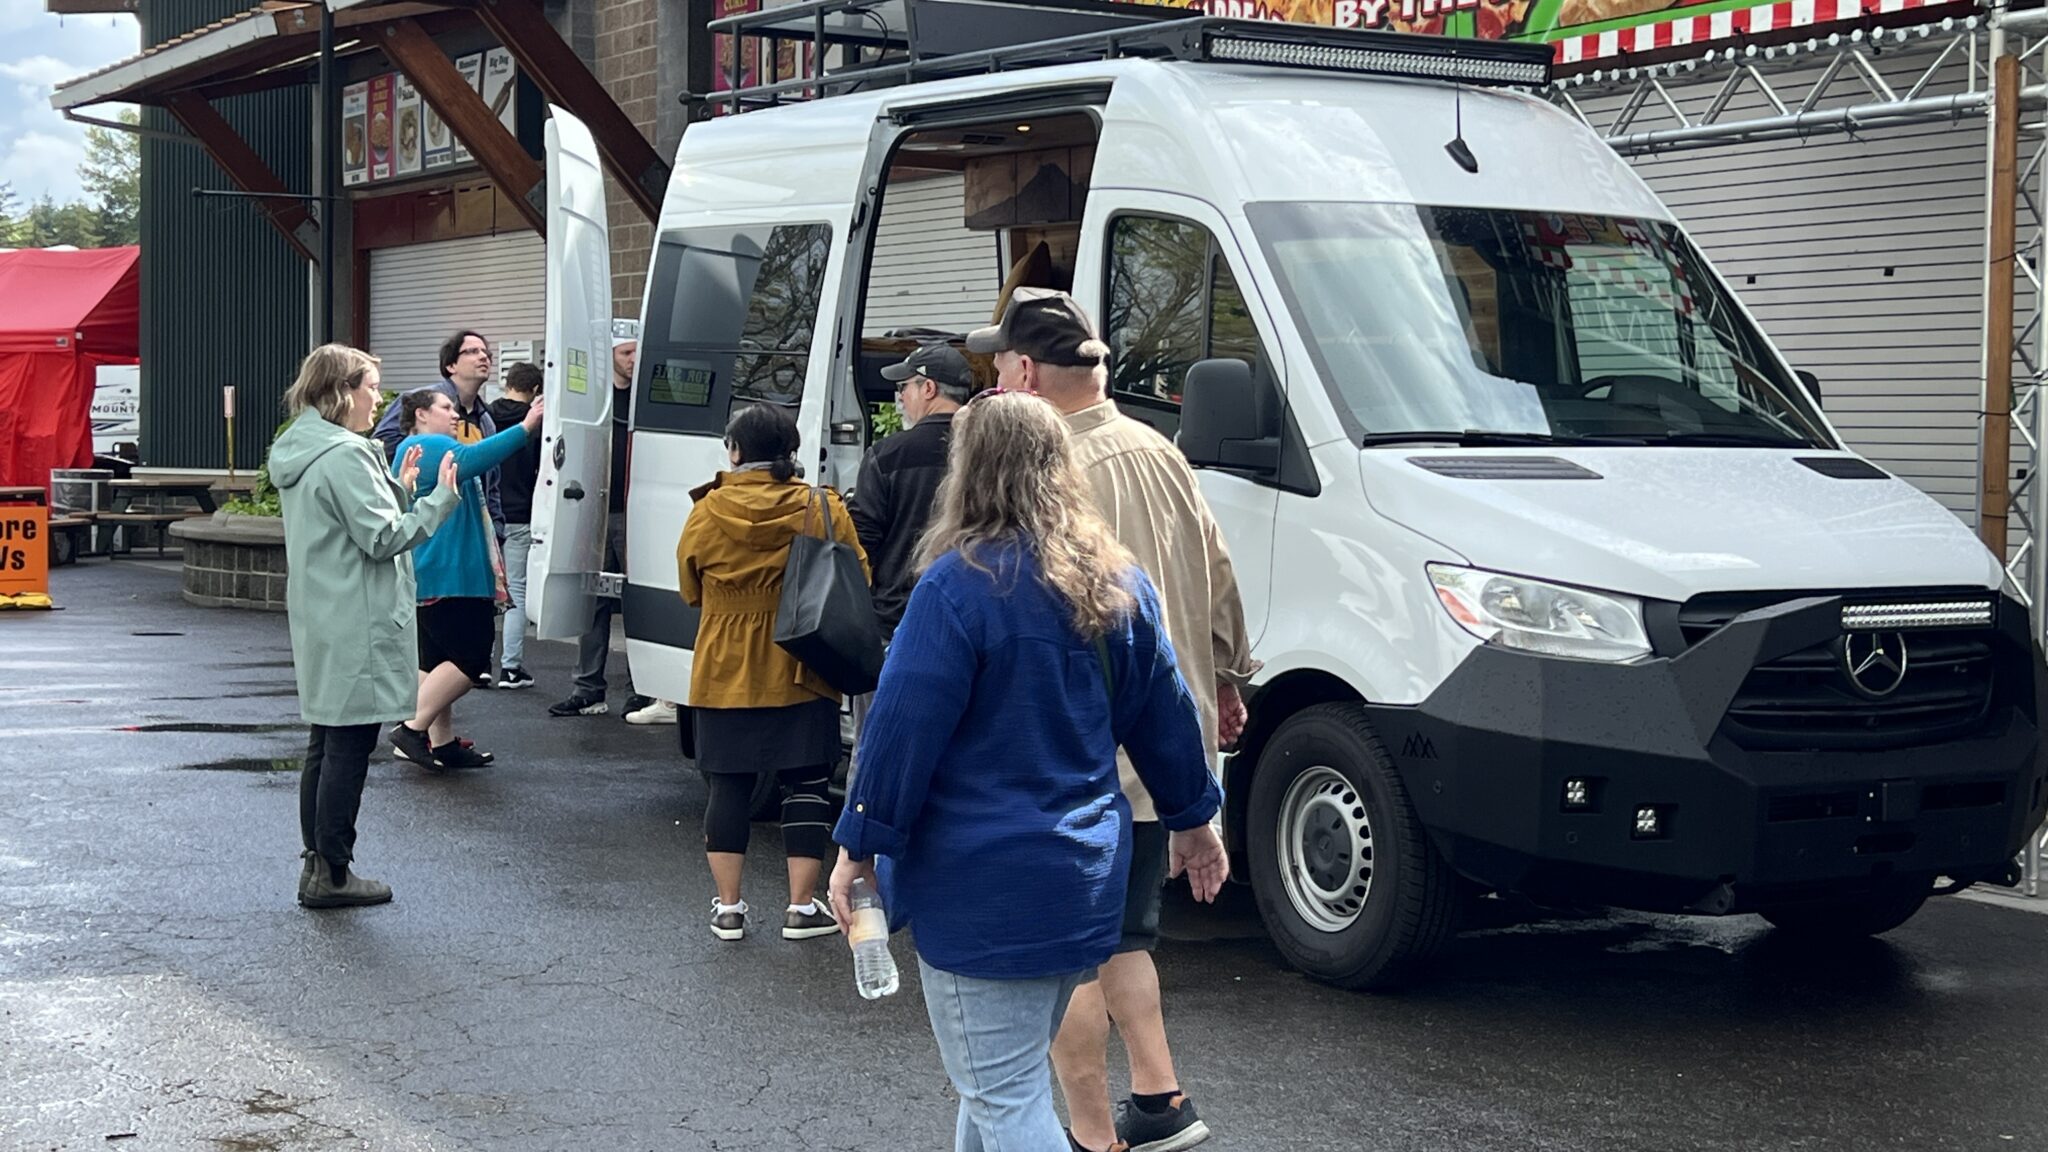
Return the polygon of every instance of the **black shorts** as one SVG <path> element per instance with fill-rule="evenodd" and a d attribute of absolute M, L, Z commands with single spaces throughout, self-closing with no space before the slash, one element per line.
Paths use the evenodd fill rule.
<path fill-rule="evenodd" d="M 473 679 L 489 671 L 495 627 L 495 604 L 492 599 L 476 597 L 450 597 L 419 605 L 416 612 L 420 671 L 429 673 L 443 663 L 452 663 Z"/>
<path fill-rule="evenodd" d="M 1156 951 L 1159 940 L 1161 910 L 1169 862 L 1168 833 L 1160 821 L 1133 821 L 1132 852 L 1121 938 L 1116 953 Z"/>

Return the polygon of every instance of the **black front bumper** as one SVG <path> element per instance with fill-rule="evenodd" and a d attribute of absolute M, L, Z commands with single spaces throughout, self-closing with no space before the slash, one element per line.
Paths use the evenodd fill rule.
<path fill-rule="evenodd" d="M 1679 655 L 1620 665 L 1546 657 L 1489 645 L 1478 648 L 1421 706 L 1372 708 L 1373 719 L 1435 844 L 1458 871 L 1490 887 L 1550 899 L 1664 910 L 1736 911 L 1847 892 L 1904 877 L 1984 878 L 2001 873 L 2043 816 L 2048 790 L 2039 726 L 2048 685 L 2021 606 L 2005 598 L 1989 635 L 1996 676 L 1983 717 L 1969 732 L 1907 747 L 1750 747 L 1732 735 L 1728 709 L 1752 671 L 1841 637 L 1841 599 L 1816 597 L 1743 613 Z M 1567 807 L 1567 782 L 1582 781 L 1586 806 Z M 1656 814 L 1654 836 L 1638 827 L 1644 809 Z"/>

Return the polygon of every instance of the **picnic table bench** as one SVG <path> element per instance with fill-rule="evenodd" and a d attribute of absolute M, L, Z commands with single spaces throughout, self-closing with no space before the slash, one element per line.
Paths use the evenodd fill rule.
<path fill-rule="evenodd" d="M 212 515 L 219 508 L 212 493 L 222 482 L 209 478 L 192 479 L 129 479 L 108 481 L 109 509 L 92 516 L 96 531 L 95 550 L 102 553 L 112 553 L 115 530 L 124 525 L 153 525 L 159 529 L 157 544 L 158 555 L 162 556 L 164 545 L 162 529 L 183 520 Z M 177 500 L 192 500 L 197 506 L 195 510 L 170 506 Z"/>

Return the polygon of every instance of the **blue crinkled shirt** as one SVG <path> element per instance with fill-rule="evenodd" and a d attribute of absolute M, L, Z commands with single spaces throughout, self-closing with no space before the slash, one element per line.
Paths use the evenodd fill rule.
<path fill-rule="evenodd" d="M 1107 960 L 1119 941 L 1131 847 L 1131 812 L 1119 784 L 1114 752 L 1123 745 L 1170 831 L 1200 827 L 1221 805 L 1193 700 L 1176 667 L 1153 586 L 1139 569 L 1128 570 L 1138 609 L 1107 637 L 1109 679 L 1095 645 L 1071 627 L 1066 606 L 1042 582 L 1030 549 L 1012 545 L 984 550 L 985 572 L 948 553 L 915 586 L 863 728 L 856 777 L 834 837 L 858 859 L 880 856 L 877 871 L 892 928 L 911 927 L 920 956 L 935 968 L 974 978 L 1017 979 L 1080 972 Z"/>

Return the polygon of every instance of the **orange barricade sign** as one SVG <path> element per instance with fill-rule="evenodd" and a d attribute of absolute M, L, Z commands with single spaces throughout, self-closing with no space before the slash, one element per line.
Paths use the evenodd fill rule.
<path fill-rule="evenodd" d="M 0 597 L 28 595 L 45 596 L 48 590 L 49 543 L 48 538 L 48 508 L 38 504 L 0 504 Z"/>

